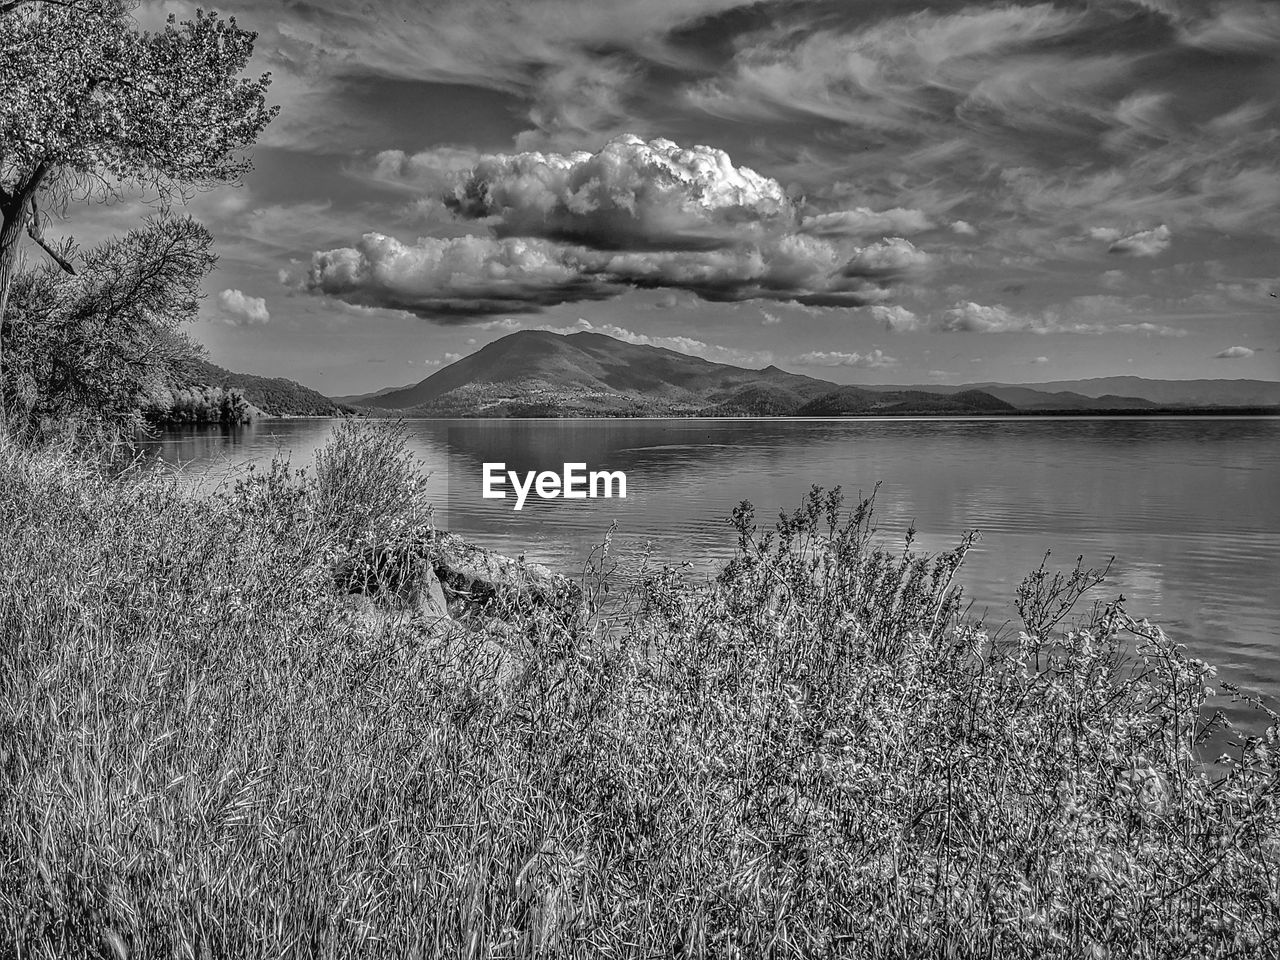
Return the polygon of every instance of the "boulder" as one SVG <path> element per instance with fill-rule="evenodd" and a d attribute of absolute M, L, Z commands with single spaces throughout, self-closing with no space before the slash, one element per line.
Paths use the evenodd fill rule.
<path fill-rule="evenodd" d="M 514 607 L 528 605 L 551 608 L 560 612 L 576 611 L 582 601 L 581 587 L 566 577 L 553 573 L 542 565 L 502 555 L 473 544 L 455 534 L 436 530 L 428 540 L 417 543 L 365 548 L 350 557 L 334 571 L 339 587 L 393 610 L 409 610 L 427 619 L 474 614 L 503 617 Z"/>
<path fill-rule="evenodd" d="M 451 609 L 461 609 L 501 616 L 504 609 L 521 604 L 549 607 L 559 611 L 574 610 L 581 602 L 581 591 L 578 585 L 564 576 L 553 573 L 543 565 L 505 556 L 470 543 L 458 535 L 437 531 L 428 548 L 428 555 Z"/>
<path fill-rule="evenodd" d="M 428 618 L 444 618 L 449 616 L 447 601 L 442 585 L 433 567 L 427 566 L 412 589 L 410 599 L 417 615 Z"/>
<path fill-rule="evenodd" d="M 335 569 L 335 580 L 347 593 L 360 595 L 376 605 L 397 611 L 407 611 L 429 618 L 448 617 L 448 609 L 442 586 L 429 559 L 419 551 L 409 548 L 381 546 L 361 550 L 348 558 Z"/>

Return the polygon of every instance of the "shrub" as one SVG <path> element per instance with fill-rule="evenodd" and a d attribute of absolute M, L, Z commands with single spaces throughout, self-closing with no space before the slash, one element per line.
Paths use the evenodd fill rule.
<path fill-rule="evenodd" d="M 26 270 L 15 276 L 0 338 L 6 363 L 0 385 L 10 416 L 9 431 L 14 435 L 40 438 L 74 423 L 78 434 L 127 437 L 144 425 L 142 411 L 198 348 L 182 332 L 183 325 L 194 319 L 201 297 L 201 282 L 214 265 L 209 232 L 191 219 L 167 215 L 147 219 L 142 226 L 82 253 L 79 271 L 71 276 L 51 267 Z"/>
<path fill-rule="evenodd" d="M 406 475 L 402 446 L 347 427 L 311 480 L 278 464 L 213 500 L 184 499 L 171 479 L 131 471 L 114 480 L 66 459 L 0 447 L 0 919 L 0 955 L 423 957 L 866 956 L 1134 957 L 1259 955 L 1279 931 L 1275 732 L 1238 739 L 1226 764 L 1202 763 L 1210 669 L 1115 603 L 1062 633 L 1042 623 L 1002 642 L 963 622 L 955 578 L 970 540 L 935 558 L 877 545 L 870 500 L 846 513 L 838 494 L 817 492 L 765 534 L 747 504 L 735 512 L 740 552 L 716 580 L 697 584 L 674 568 L 646 569 L 584 621 L 533 606 L 481 627 L 364 619 L 331 586 L 333 551 L 420 517 L 418 502 L 382 482 Z M 1052 576 L 1027 581 L 1023 608 L 1054 613 Z"/>
<path fill-rule="evenodd" d="M 337 425 L 329 443 L 316 454 L 314 503 L 318 518 L 341 540 L 351 544 L 362 541 L 380 544 L 395 538 L 418 533 L 430 526 L 432 511 L 425 497 L 426 476 L 422 474 L 417 459 L 408 448 L 406 434 L 402 423 L 382 420 L 347 420 Z"/>

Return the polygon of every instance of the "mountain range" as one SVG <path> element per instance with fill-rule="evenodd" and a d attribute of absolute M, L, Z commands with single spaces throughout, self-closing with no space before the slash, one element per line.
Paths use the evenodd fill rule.
<path fill-rule="evenodd" d="M 1155 381 L 1124 377 L 1027 385 L 991 383 L 957 385 L 845 386 L 768 366 L 758 370 L 714 362 L 660 347 L 629 343 L 592 331 L 564 335 L 543 331 L 519 331 L 493 342 L 416 383 L 338 400 L 365 410 L 428 416 L 813 416 L 943 414 L 974 415 L 1083 412 L 1157 412 L 1168 408 L 1269 407 L 1280 405 L 1280 384 L 1261 381 Z"/>

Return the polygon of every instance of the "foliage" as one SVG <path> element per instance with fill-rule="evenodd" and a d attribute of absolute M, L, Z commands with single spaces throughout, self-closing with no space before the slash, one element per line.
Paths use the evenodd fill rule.
<path fill-rule="evenodd" d="M 165 216 L 147 219 L 141 227 L 81 254 L 81 270 L 71 276 L 52 267 L 20 273 L 14 285 L 1 345 L 10 362 L 4 383 L 14 432 L 39 433 L 60 422 L 70 421 L 125 435 L 142 423 L 142 411 L 164 388 L 176 368 L 198 350 L 179 330 L 195 315 L 201 295 L 200 284 L 214 264 L 209 233 L 191 218 Z"/>
<path fill-rule="evenodd" d="M 328 417 L 341 416 L 352 412 L 352 408 L 335 402 L 319 393 L 293 381 L 284 378 L 266 377 L 231 372 L 205 360 L 196 358 L 185 364 L 178 377 L 178 383 L 184 386 L 209 386 L 240 391 L 249 403 L 271 416 L 307 416 Z"/>
<path fill-rule="evenodd" d="M 255 412 L 240 390 L 234 389 L 225 390 L 221 387 L 196 386 L 173 389 L 166 387 L 148 399 L 150 404 L 141 411 L 150 424 L 240 424 L 252 420 Z"/>
<path fill-rule="evenodd" d="M 672 568 L 643 569 L 616 605 L 574 618 L 541 606 L 511 612 L 508 622 L 434 624 L 410 618 L 369 619 L 332 587 L 332 561 L 354 537 L 413 525 L 421 511 L 386 488 L 405 479 L 404 445 L 346 426 L 315 480 L 277 464 L 211 499 L 182 497 L 174 479 L 137 469 L 113 480 L 64 457 L 0 447 L 0 820 L 0 946 L 17 956 L 464 957 L 1077 957 L 1264 956 L 1280 931 L 1276 732 L 1238 739 L 1224 764 L 1202 764 L 1210 668 L 1116 604 L 1064 633 L 1048 628 L 1061 598 L 1086 580 L 1031 578 L 1020 598 L 1036 628 L 1002 643 L 963 623 L 954 581 L 970 539 L 937 558 L 877 546 L 870 501 L 846 512 L 838 495 L 817 491 L 765 533 L 746 504 L 735 513 L 741 549 L 717 580 L 697 585 Z"/>
<path fill-rule="evenodd" d="M 251 56 L 255 35 L 212 13 L 198 12 L 194 20 L 179 24 L 172 14 L 161 32 L 138 31 L 126 0 L 82 0 L 65 4 L 34 2 L 6 4 L 0 41 L 0 138 L 4 146 L 0 177 L 1 197 L 15 197 L 48 176 L 71 178 L 63 184 L 97 196 L 135 185 L 168 196 L 187 188 L 233 181 L 249 168 L 249 161 L 238 152 L 253 143 L 277 111 L 264 105 L 268 76 L 253 80 L 239 78 Z"/>
<path fill-rule="evenodd" d="M 401 422 L 347 420 L 337 425 L 328 444 L 316 453 L 313 503 L 318 518 L 342 545 L 388 545 L 400 539 L 418 537 L 431 526 L 431 510 L 425 499 L 426 476 L 419 471 L 416 457 L 408 450 L 406 433 Z"/>
<path fill-rule="evenodd" d="M 161 32 L 139 31 L 126 0 L 77 0 L 71 3 L 10 0 L 0 5 L 0 336 L 10 319 L 8 309 L 23 231 L 27 231 L 68 274 L 77 270 L 66 255 L 71 245 L 56 246 L 44 240 L 41 208 L 64 209 L 71 199 L 113 199 L 134 190 L 146 199 L 165 202 L 198 189 L 236 180 L 251 165 L 243 150 L 254 143 L 276 110 L 265 105 L 266 76 L 253 80 L 240 78 L 251 56 L 255 35 L 209 13 L 197 12 L 194 20 L 179 24 L 172 15 Z M 0 390 L 0 427 L 7 417 L 6 390 Z M 7 383 L 0 366 L 0 385 Z"/>

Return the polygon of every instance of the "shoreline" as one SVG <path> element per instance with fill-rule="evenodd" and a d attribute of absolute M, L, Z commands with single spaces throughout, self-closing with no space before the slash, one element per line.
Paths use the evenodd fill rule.
<path fill-rule="evenodd" d="M 904 421 L 1009 421 L 1050 419 L 1065 420 L 1196 419 L 1280 419 L 1280 407 L 1274 408 L 1202 408 L 1186 410 L 1173 409 L 1154 411 L 1021 411 L 1004 414 L 856 414 L 828 417 L 671 415 L 601 416 L 581 415 L 522 417 L 396 415 L 390 411 L 368 411 L 339 416 L 271 415 L 240 423 L 161 423 L 154 425 L 161 429 L 232 427 L 267 421 L 314 421 L 359 419 L 379 421 L 489 421 L 493 422 L 620 421 L 789 422 Z"/>

